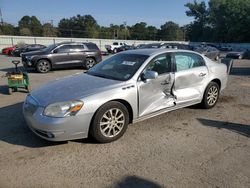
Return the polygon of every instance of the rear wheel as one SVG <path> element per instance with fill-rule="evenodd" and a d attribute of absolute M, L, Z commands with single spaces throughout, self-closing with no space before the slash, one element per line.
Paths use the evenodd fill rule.
<path fill-rule="evenodd" d="M 117 49 L 116 47 L 113 51 L 114 54 L 117 53 Z"/>
<path fill-rule="evenodd" d="M 106 143 L 114 141 L 120 138 L 125 132 L 127 128 L 129 121 L 129 114 L 127 108 L 122 104 L 119 102 L 113 101 L 108 103 L 103 106 L 97 111 L 95 115 L 92 123 L 90 132 L 94 139 L 102 143 Z"/>
<path fill-rule="evenodd" d="M 37 72 L 42 73 L 46 73 L 50 71 L 51 69 L 51 64 L 48 60 L 42 59 L 38 61 L 36 65 L 36 68 Z"/>
<path fill-rule="evenodd" d="M 219 85 L 215 82 L 210 82 L 205 91 L 202 102 L 201 104 L 203 108 L 207 109 L 211 108 L 215 106 L 218 100 L 219 96 Z"/>
<path fill-rule="evenodd" d="M 87 70 L 93 67 L 96 63 L 95 59 L 91 58 L 86 58 L 84 65 L 84 66 Z"/>

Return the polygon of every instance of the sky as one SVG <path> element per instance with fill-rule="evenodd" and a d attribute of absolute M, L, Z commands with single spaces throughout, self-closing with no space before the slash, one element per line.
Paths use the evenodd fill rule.
<path fill-rule="evenodd" d="M 108 26 L 112 24 L 122 25 L 125 21 L 130 26 L 140 22 L 145 22 L 149 25 L 152 25 L 158 27 L 168 21 L 173 21 L 182 26 L 183 25 L 191 22 L 193 19 L 186 16 L 185 11 L 188 9 L 183 5 L 189 2 L 193 2 L 193 0 L 122 0 L 52 0 L 0 0 L 0 5 L 4 22 L 10 23 L 17 26 L 19 20 L 25 15 L 36 16 L 42 23 L 51 22 L 52 19 L 55 27 L 62 18 L 69 18 L 78 14 L 83 15 L 90 14 L 96 19 L 98 24 L 102 26 Z"/>

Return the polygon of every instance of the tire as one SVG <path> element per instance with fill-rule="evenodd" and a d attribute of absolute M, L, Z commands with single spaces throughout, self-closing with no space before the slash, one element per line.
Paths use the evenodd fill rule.
<path fill-rule="evenodd" d="M 92 122 L 90 130 L 90 134 L 97 142 L 104 143 L 108 143 L 116 140 L 123 136 L 127 128 L 129 121 L 129 114 L 127 108 L 122 104 L 119 102 L 113 101 L 105 104 L 97 110 L 92 121 Z"/>
<path fill-rule="evenodd" d="M 210 82 L 207 87 L 204 93 L 203 99 L 201 103 L 202 107 L 206 109 L 208 109 L 213 108 L 216 104 L 219 98 L 220 90 L 220 89 L 219 85 L 215 82 Z"/>
<path fill-rule="evenodd" d="M 13 91 L 12 88 L 9 87 L 8 90 L 8 94 L 11 95 L 12 95 Z"/>
<path fill-rule="evenodd" d="M 116 54 L 117 52 L 117 48 L 114 48 L 113 53 Z"/>
<path fill-rule="evenodd" d="M 86 58 L 84 65 L 84 68 L 88 70 L 93 67 L 96 63 L 95 59 L 91 58 Z"/>
<path fill-rule="evenodd" d="M 42 73 L 46 73 L 50 71 L 51 69 L 51 64 L 48 60 L 42 59 L 38 61 L 36 65 L 36 68 L 37 72 Z"/>

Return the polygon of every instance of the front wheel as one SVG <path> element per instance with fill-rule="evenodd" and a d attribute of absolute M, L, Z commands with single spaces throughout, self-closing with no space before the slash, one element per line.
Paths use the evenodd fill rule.
<path fill-rule="evenodd" d="M 126 130 L 129 122 L 129 114 L 127 108 L 122 104 L 120 102 L 112 101 L 102 106 L 96 113 L 93 119 L 92 125 L 91 126 L 90 133 L 94 138 L 96 140 L 101 143 L 106 143 L 114 141 L 122 137 Z"/>
<path fill-rule="evenodd" d="M 218 100 L 219 96 L 219 85 L 215 82 L 210 82 L 205 91 L 202 102 L 201 104 L 203 108 L 207 109 L 211 108 L 215 106 Z"/>
<path fill-rule="evenodd" d="M 86 58 L 84 65 L 84 66 L 87 70 L 93 67 L 96 63 L 96 61 L 92 58 Z"/>
<path fill-rule="evenodd" d="M 47 60 L 42 59 L 38 61 L 36 65 L 36 68 L 37 72 L 42 73 L 46 73 L 50 71 L 51 69 L 51 65 L 49 61 Z"/>

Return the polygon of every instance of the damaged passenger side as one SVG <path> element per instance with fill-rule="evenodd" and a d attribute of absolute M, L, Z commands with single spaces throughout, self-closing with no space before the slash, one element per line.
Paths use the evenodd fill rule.
<path fill-rule="evenodd" d="M 176 99 L 172 92 L 173 87 L 174 83 L 174 74 L 172 70 L 173 64 L 173 58 L 171 53 L 162 54 L 157 56 L 147 65 L 142 74 L 140 83 L 139 84 L 140 89 L 139 90 L 139 115 L 141 116 L 166 108 L 170 107 L 175 106 Z M 153 73 L 158 75 L 153 79 L 148 79 L 144 76 L 149 73 Z"/>

